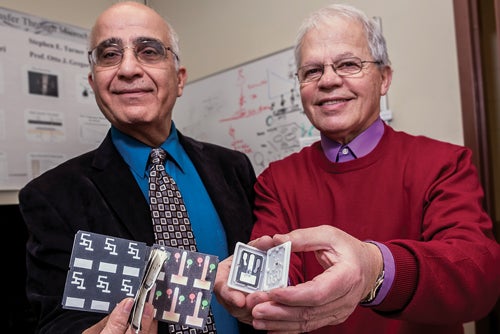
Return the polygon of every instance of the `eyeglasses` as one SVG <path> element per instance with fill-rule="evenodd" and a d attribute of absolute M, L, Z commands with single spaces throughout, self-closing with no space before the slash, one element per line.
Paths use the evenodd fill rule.
<path fill-rule="evenodd" d="M 347 58 L 341 59 L 333 63 L 327 64 L 316 64 L 306 65 L 299 68 L 296 74 L 297 78 L 300 83 L 306 83 L 310 82 L 317 81 L 323 76 L 326 66 L 331 66 L 333 70 L 338 76 L 342 77 L 346 77 L 354 75 L 360 72 L 363 68 L 365 63 L 382 64 L 382 61 L 362 61 L 360 58 L 354 57 Z"/>
<path fill-rule="evenodd" d="M 167 58 L 167 50 L 172 52 L 178 62 L 179 58 L 178 56 L 171 48 L 164 45 L 160 41 L 152 39 L 154 40 L 142 40 L 138 42 L 132 47 L 123 47 L 116 43 L 107 41 L 100 44 L 89 52 L 88 53 L 89 62 L 97 66 L 104 67 L 111 67 L 120 64 L 124 55 L 125 49 L 129 48 L 133 49 L 134 55 L 139 62 L 146 65 L 152 65 L 160 62 Z"/>

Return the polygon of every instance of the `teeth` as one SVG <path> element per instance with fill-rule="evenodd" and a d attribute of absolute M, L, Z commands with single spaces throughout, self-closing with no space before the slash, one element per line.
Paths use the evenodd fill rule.
<path fill-rule="evenodd" d="M 348 100 L 342 99 L 340 100 L 326 101 L 321 104 L 324 105 L 332 105 L 340 103 L 347 101 Z"/>

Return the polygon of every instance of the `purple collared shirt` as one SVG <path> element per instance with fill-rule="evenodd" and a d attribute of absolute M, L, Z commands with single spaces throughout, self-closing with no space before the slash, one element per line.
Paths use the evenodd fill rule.
<path fill-rule="evenodd" d="M 343 162 L 365 156 L 375 148 L 384 133 L 384 125 L 382 119 L 378 118 L 373 124 L 347 144 L 343 145 L 337 142 L 332 140 L 321 134 L 321 144 L 324 152 L 328 159 L 333 162 Z"/>
<path fill-rule="evenodd" d="M 376 146 L 380 140 L 384 132 L 384 125 L 382 119 L 378 118 L 373 124 L 347 144 L 343 145 L 337 142 L 332 140 L 321 134 L 321 144 L 327 158 L 334 163 L 340 163 L 362 157 L 371 152 Z M 378 246 L 382 254 L 385 274 L 383 282 L 375 299 L 370 303 L 362 305 L 367 306 L 374 306 L 380 304 L 387 294 L 393 284 L 395 272 L 395 265 L 393 256 L 389 249 L 384 245 L 376 241 L 366 240 Z"/>

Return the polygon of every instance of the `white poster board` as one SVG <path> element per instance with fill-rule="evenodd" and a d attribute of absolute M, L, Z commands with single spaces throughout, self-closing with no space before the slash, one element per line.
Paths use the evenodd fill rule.
<path fill-rule="evenodd" d="M 87 46 L 88 30 L 47 20 L 0 7 L 0 98 L 2 102 L 0 106 L 0 190 L 17 190 L 30 180 L 47 170 L 72 157 L 96 147 L 103 138 L 109 127 L 109 123 L 98 110 L 93 94 L 87 80 L 89 69 L 87 57 Z"/>
<path fill-rule="evenodd" d="M 197 139 L 214 143 L 247 153 L 258 175 L 272 161 L 282 158 L 319 139 L 319 133 L 311 124 L 303 112 L 299 94 L 299 85 L 295 75 L 296 70 L 292 47 L 271 55 L 187 84 L 182 97 L 178 100 L 174 110 L 173 119 L 181 132 Z"/>

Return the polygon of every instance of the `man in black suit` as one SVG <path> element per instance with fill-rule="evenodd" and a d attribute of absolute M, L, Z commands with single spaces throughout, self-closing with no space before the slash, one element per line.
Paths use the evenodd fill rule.
<path fill-rule="evenodd" d="M 113 316 L 107 317 L 103 314 L 62 309 L 61 302 L 75 234 L 80 230 L 144 242 L 149 246 L 155 242 L 148 200 L 148 155 L 152 148 L 163 147 L 169 157 L 165 168 L 175 179 L 183 195 L 200 252 L 217 255 L 221 260 L 233 252 L 236 241 L 248 241 L 253 223 L 252 211 L 254 192 L 255 173 L 247 156 L 242 153 L 189 138 L 177 131 L 172 120 L 172 113 L 176 98 L 181 97 L 186 79 L 186 69 L 179 64 L 178 39 L 172 27 L 151 8 L 136 2 L 120 2 L 110 7 L 99 16 L 91 32 L 89 58 L 91 69 L 89 81 L 101 111 L 111 123 L 110 131 L 97 149 L 67 161 L 28 183 L 19 193 L 20 208 L 29 233 L 27 245 L 27 295 L 39 317 L 37 332 L 42 333 L 88 333 L 130 333 L 123 322 L 118 327 Z M 213 297 L 212 307 L 219 333 L 249 333 L 254 331 L 239 322 L 218 305 Z M 142 333 L 168 333 L 167 323 L 152 321 L 147 312 Z M 120 305 L 112 314 L 119 315 L 122 309 Z"/>

